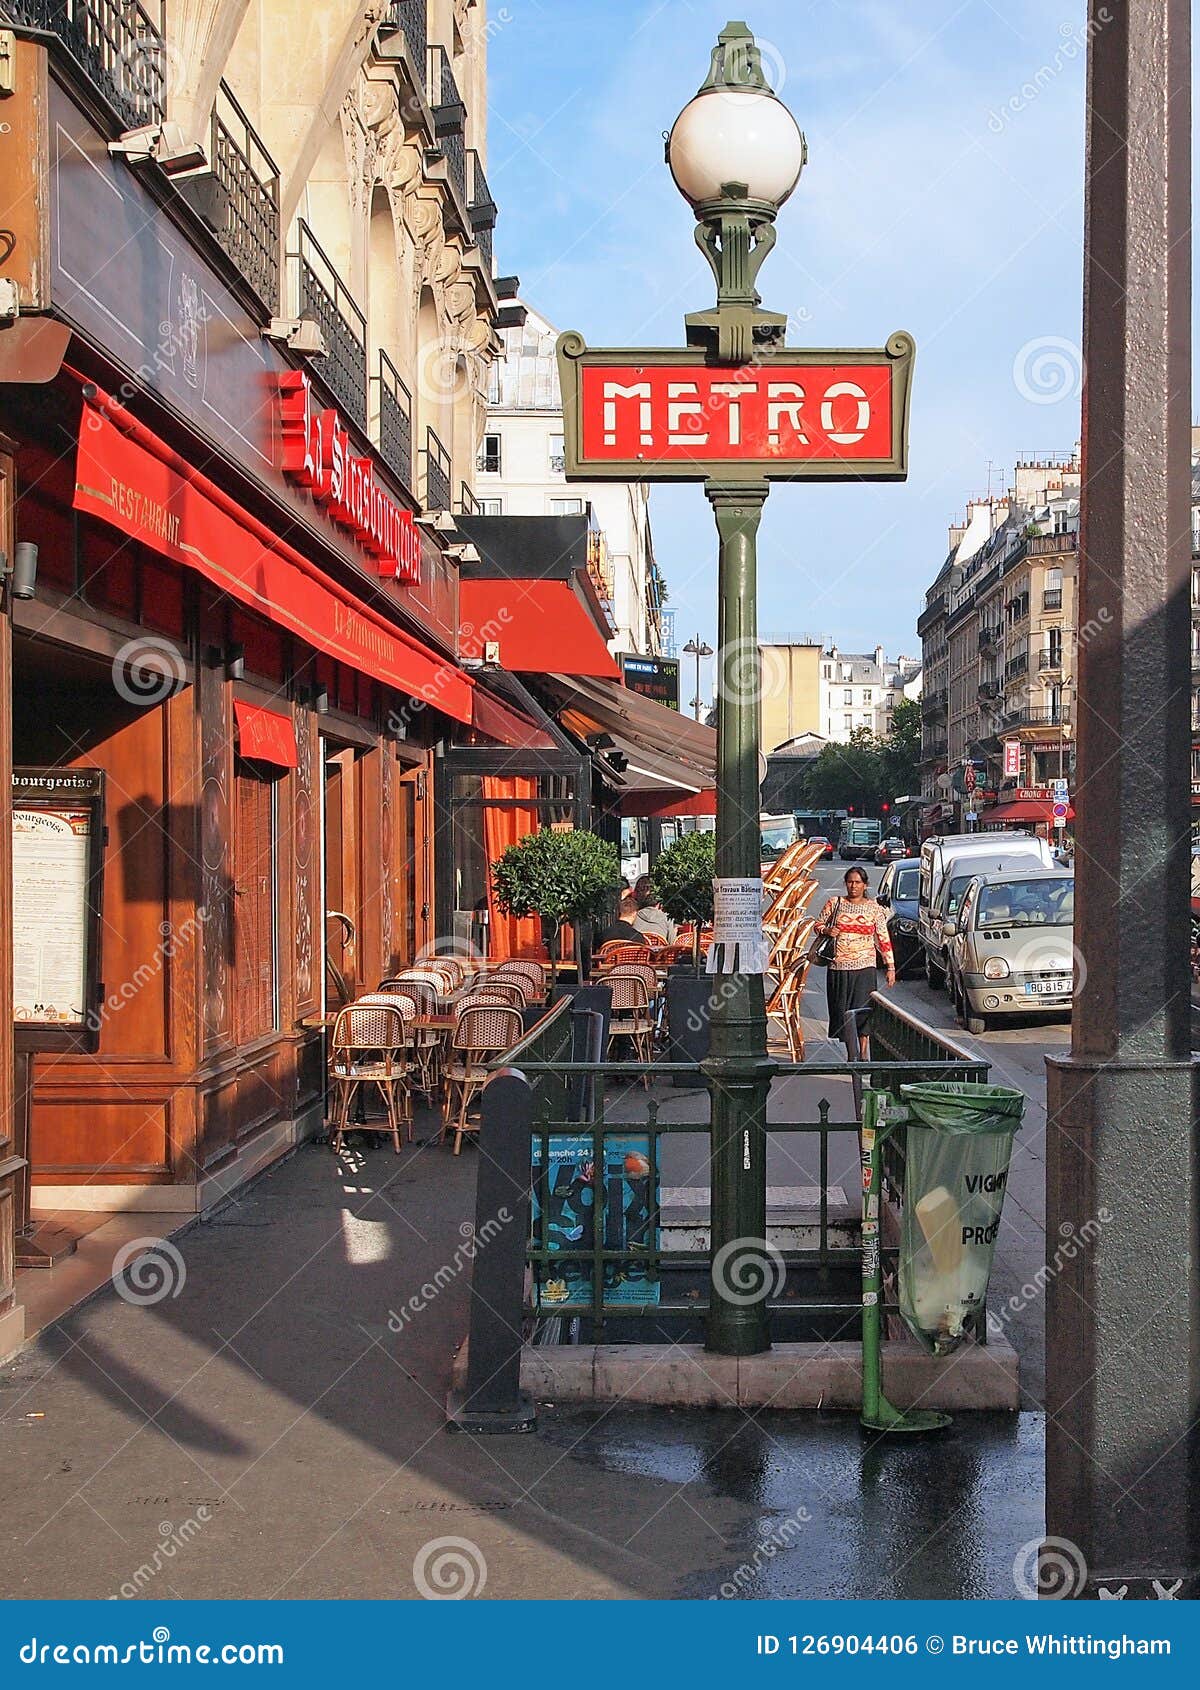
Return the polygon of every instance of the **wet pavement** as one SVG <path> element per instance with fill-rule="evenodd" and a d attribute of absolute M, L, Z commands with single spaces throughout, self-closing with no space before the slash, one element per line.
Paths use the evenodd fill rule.
<path fill-rule="evenodd" d="M 962 1414 L 946 1434 L 892 1443 L 863 1435 L 854 1416 L 790 1411 L 544 1410 L 534 1436 L 474 1439 L 445 1433 L 442 1409 L 454 1351 L 466 1328 L 469 1267 L 460 1248 L 473 1203 L 475 1153 L 416 1146 L 399 1156 L 379 1142 L 336 1158 L 326 1146 L 306 1146 L 218 1214 L 172 1241 L 182 1266 L 162 1300 L 138 1304 L 108 1288 L 0 1372 L 0 1596 L 415 1597 L 429 1584 L 431 1566 L 449 1554 L 483 1597 L 1014 1596 L 1041 1526 L 1041 1418 Z"/>

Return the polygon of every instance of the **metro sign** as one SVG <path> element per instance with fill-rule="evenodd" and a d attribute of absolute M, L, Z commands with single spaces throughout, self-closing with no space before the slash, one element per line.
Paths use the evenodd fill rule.
<path fill-rule="evenodd" d="M 711 363 L 695 348 L 630 350 L 588 349 L 578 333 L 559 336 L 558 359 L 564 406 L 565 468 L 567 479 L 684 480 L 751 478 L 780 479 L 903 479 L 907 472 L 907 425 L 914 342 L 900 332 L 879 350 L 769 350 L 742 367 Z"/>
<path fill-rule="evenodd" d="M 421 543 L 412 512 L 399 504 L 375 479 L 372 458 L 353 453 L 351 438 L 336 409 L 320 406 L 305 372 L 287 372 L 282 379 L 281 417 L 283 448 L 282 469 L 285 476 L 309 490 L 337 524 L 349 530 L 377 564 L 379 576 L 414 583 L 420 581 Z"/>

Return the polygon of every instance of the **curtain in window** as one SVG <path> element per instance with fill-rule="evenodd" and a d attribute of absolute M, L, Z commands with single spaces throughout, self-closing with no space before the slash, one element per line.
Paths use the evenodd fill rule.
<path fill-rule="evenodd" d="M 490 866 L 507 847 L 539 829 L 539 813 L 533 801 L 537 795 L 537 783 L 533 777 L 506 777 L 484 776 L 482 782 L 484 847 L 487 864 L 487 893 L 489 924 L 489 961 L 500 961 L 515 957 L 545 960 L 547 953 L 542 939 L 540 918 L 517 918 L 500 912 L 492 885 Z M 529 805 L 499 805 L 488 800 L 529 799 Z"/>

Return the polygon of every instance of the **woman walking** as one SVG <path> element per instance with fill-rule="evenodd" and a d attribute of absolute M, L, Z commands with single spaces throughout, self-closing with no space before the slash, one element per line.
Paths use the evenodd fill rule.
<path fill-rule="evenodd" d="M 868 896 L 868 878 L 862 868 L 852 867 L 844 875 L 845 897 L 828 899 L 818 917 L 816 932 L 835 937 L 834 958 L 827 971 L 828 1035 L 844 1042 L 849 1060 L 868 1060 L 870 999 L 876 984 L 876 951 L 883 957 L 888 987 L 895 984 L 895 963 L 884 909 Z"/>

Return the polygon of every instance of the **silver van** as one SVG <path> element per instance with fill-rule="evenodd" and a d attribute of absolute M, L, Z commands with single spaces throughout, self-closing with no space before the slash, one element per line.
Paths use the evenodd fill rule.
<path fill-rule="evenodd" d="M 1071 870 L 1032 870 L 1016 866 L 1000 874 L 981 874 L 974 877 L 964 891 L 955 916 L 948 921 L 948 983 L 959 1019 L 973 1035 L 986 1031 L 990 1020 L 1008 1016 L 1039 1014 L 1048 1017 L 1070 1015 L 1074 988 L 1073 914 L 1074 878 Z"/>
<path fill-rule="evenodd" d="M 945 984 L 947 961 L 947 937 L 943 936 L 942 925 L 948 915 L 952 920 L 962 893 L 973 876 L 1023 867 L 1034 873 L 1054 867 L 1047 840 L 1021 832 L 999 830 L 962 835 L 949 835 L 928 839 L 922 843 L 918 915 L 918 933 L 924 953 L 926 980 L 934 989 Z"/>

